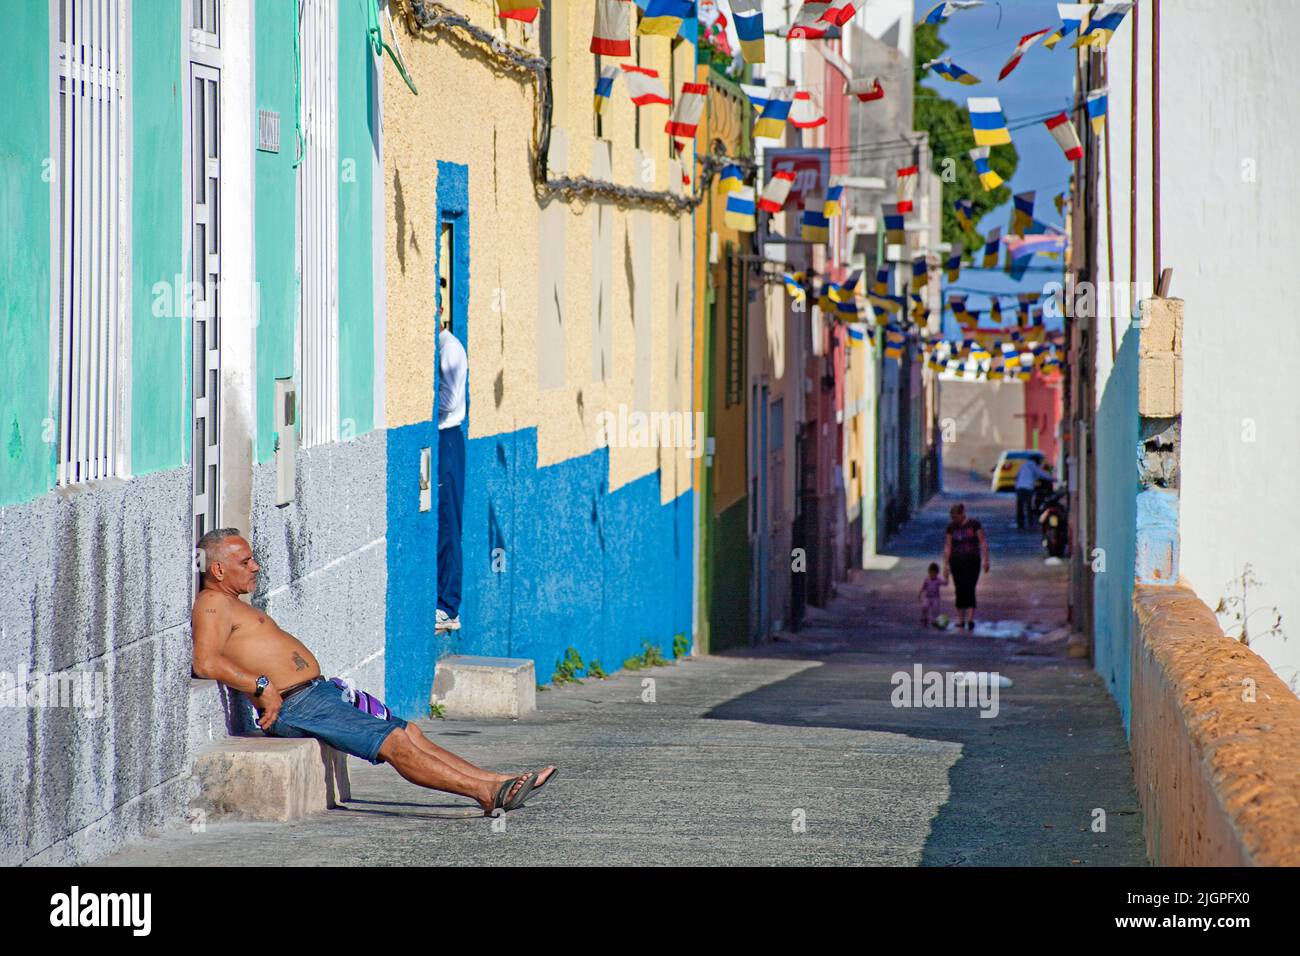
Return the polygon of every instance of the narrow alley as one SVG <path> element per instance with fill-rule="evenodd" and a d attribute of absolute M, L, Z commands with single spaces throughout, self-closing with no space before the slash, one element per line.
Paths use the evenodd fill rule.
<path fill-rule="evenodd" d="M 926 921 L 944 883 L 982 918 L 1007 902 L 1080 901 L 1094 921 L 1160 918 L 1249 926 L 1249 876 L 1196 887 L 1227 902 L 1159 897 L 1188 868 L 1300 867 L 1300 562 L 1296 562 L 1300 326 L 1275 305 L 1300 299 L 1300 178 L 1287 175 L 1300 144 L 1293 62 L 1300 2 L 998 0 L 18 0 L 0 33 L 0 88 L 17 107 L 0 127 L 0 559 L 0 866 L 40 871 L 9 904 L 58 928 L 84 926 L 77 887 L 116 907 L 120 867 L 210 867 L 211 893 L 167 868 L 138 897 L 162 919 L 190 920 L 193 895 L 224 899 L 231 868 L 330 867 L 622 866 L 803 867 L 891 867 L 840 882 L 884 912 L 903 899 Z M 441 872 L 354 881 L 377 894 L 402 884 L 436 899 Z M 603 887 L 586 901 L 640 910 L 644 899 Z"/>
<path fill-rule="evenodd" d="M 560 775 L 499 831 L 483 817 L 445 819 L 470 805 L 419 791 L 385 767 L 351 762 L 353 802 L 295 824 L 213 823 L 199 833 L 183 827 L 106 859 L 107 865 L 218 865 L 264 853 L 286 865 L 543 865 L 1145 865 L 1142 828 L 1118 709 L 1085 661 L 1066 659 L 1064 637 L 1045 640 L 1064 619 L 1064 570 L 1045 566 L 1036 534 L 1015 531 L 1012 497 L 968 492 L 959 497 L 988 530 L 993 566 L 979 597 L 983 621 L 1020 621 L 1040 639 L 980 637 L 919 628 L 916 592 L 928 562 L 937 558 L 953 493 L 937 496 L 903 531 L 879 569 L 861 572 L 799 632 L 757 650 L 725 653 L 548 690 L 538 697 L 538 714 L 520 721 L 421 720 L 428 737 L 483 766 L 518 770 L 555 762 Z M 968 708 L 894 708 L 890 676 L 918 665 L 928 671 L 995 671 L 1010 679 L 992 719 Z M 1104 832 L 1093 832 L 1097 808 L 1104 810 Z M 642 700 L 652 680 L 653 703 Z"/>

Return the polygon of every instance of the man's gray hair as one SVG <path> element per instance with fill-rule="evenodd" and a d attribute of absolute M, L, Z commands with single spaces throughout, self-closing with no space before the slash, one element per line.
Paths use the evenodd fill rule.
<path fill-rule="evenodd" d="M 197 550 L 201 552 L 201 570 L 206 572 L 207 562 L 212 559 L 223 543 L 227 540 L 234 537 L 242 537 L 242 532 L 236 528 L 222 528 L 211 530 L 202 535 L 196 545 Z"/>

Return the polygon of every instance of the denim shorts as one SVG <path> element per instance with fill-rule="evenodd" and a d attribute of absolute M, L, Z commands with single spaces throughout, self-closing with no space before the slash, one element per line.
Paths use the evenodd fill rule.
<path fill-rule="evenodd" d="M 393 715 L 388 721 L 357 709 L 348 699 L 345 691 L 323 677 L 317 677 L 308 689 L 298 692 L 283 704 L 276 720 L 268 732 L 271 736 L 287 738 L 311 737 L 322 741 L 336 749 L 376 764 L 381 762 L 377 753 L 390 733 L 407 725 L 406 721 Z"/>

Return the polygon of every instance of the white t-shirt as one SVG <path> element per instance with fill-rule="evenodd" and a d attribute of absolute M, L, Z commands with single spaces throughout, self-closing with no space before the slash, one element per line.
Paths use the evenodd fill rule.
<path fill-rule="evenodd" d="M 458 426 L 464 421 L 466 410 L 466 393 L 468 366 L 467 354 L 462 344 L 448 329 L 442 329 L 439 334 L 438 429 L 444 429 Z"/>
<path fill-rule="evenodd" d="M 1017 475 L 1015 486 L 1016 490 L 1034 490 L 1038 478 L 1044 474 L 1033 459 L 1025 459 Z"/>

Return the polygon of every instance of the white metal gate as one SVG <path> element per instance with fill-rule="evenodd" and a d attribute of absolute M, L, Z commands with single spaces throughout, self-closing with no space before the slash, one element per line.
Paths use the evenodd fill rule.
<path fill-rule="evenodd" d="M 304 140 L 298 169 L 296 250 L 301 302 L 298 368 L 301 391 L 302 445 L 306 447 L 336 440 L 338 433 L 338 314 L 337 291 L 338 255 L 337 4 L 331 0 L 299 0 L 299 48 L 301 52 L 300 109 Z"/>
<path fill-rule="evenodd" d="M 129 51 L 127 42 L 128 0 L 63 0 L 51 5 L 58 32 L 53 52 L 58 84 L 58 152 L 53 173 L 57 178 L 57 309 L 54 334 L 58 367 L 58 450 L 56 481 L 60 486 L 112 476 L 119 471 L 117 449 L 121 416 L 118 371 L 129 284 L 125 269 L 128 226 L 129 136 L 126 125 Z M 22 91 L 6 90 L 8 98 L 21 98 Z"/>

